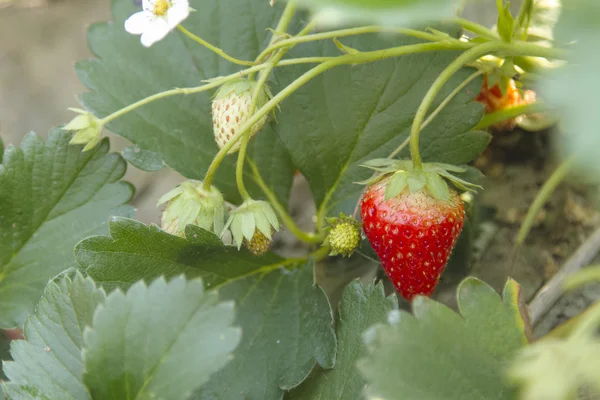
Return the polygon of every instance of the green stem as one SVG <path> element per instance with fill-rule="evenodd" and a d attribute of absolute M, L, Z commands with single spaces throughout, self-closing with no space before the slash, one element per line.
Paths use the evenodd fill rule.
<path fill-rule="evenodd" d="M 244 200 L 251 198 L 245 186 L 243 179 L 243 171 L 247 147 L 250 137 L 250 130 L 246 130 L 245 134 L 243 135 L 236 168 L 236 181 L 240 194 Z M 269 75 L 286 52 L 282 49 L 269 63 L 267 68 L 261 72 L 259 78 L 252 96 L 252 100 L 248 115 L 251 115 L 255 112 L 260 91 L 264 89 L 263 88 Z"/>
<path fill-rule="evenodd" d="M 450 93 L 438 107 L 430 115 L 422 124 L 421 129 L 425 129 L 426 126 L 430 124 L 435 117 L 448 105 L 450 101 L 464 89 L 469 83 L 480 75 L 484 73 L 483 71 L 476 71 L 458 86 L 454 91 Z M 398 155 L 405 147 L 409 145 L 411 136 L 410 135 L 387 157 L 391 159 Z"/>
<path fill-rule="evenodd" d="M 463 53 L 447 66 L 434 82 L 426 94 L 419 107 L 415 116 L 411 130 L 411 138 L 410 149 L 414 167 L 417 171 L 422 169 L 422 163 L 419 151 L 419 135 L 421 130 L 421 126 L 428 111 L 435 98 L 445 84 L 449 81 L 451 77 L 465 65 L 476 60 L 485 55 L 496 53 L 505 53 L 506 56 L 523 55 L 527 55 L 554 58 L 560 58 L 565 55 L 562 50 L 545 48 L 544 47 L 523 42 L 518 42 L 508 43 L 497 41 L 492 41 L 476 45 Z"/>
<path fill-rule="evenodd" d="M 456 96 L 471 82 L 479 76 L 485 72 L 481 70 L 478 70 L 471 75 L 466 79 L 451 92 L 429 116 L 423 123 L 421 126 L 421 130 L 430 124 L 433 120 L 452 100 Z"/>
<path fill-rule="evenodd" d="M 586 284 L 594 282 L 600 282 L 600 265 L 592 265 L 586 267 L 566 280 L 564 287 L 566 291 L 577 289 Z"/>
<path fill-rule="evenodd" d="M 181 25 L 178 25 L 177 27 L 179 31 L 180 31 L 191 39 L 222 57 L 227 60 L 235 64 L 246 66 L 253 66 L 258 64 L 254 62 L 240 60 L 228 55 L 221 49 L 212 45 L 189 31 Z"/>
<path fill-rule="evenodd" d="M 580 319 L 578 324 L 573 330 L 568 340 L 577 340 L 586 339 L 591 340 L 594 336 L 600 322 L 600 301 L 598 301 L 591 306 L 590 306 L 586 312 L 585 317 Z"/>
<path fill-rule="evenodd" d="M 243 199 L 248 201 L 251 197 L 245 186 L 243 173 L 245 160 L 251 129 L 247 129 L 243 135 L 238 157 L 236 168 L 236 181 L 239 192 Z M 248 115 L 252 115 L 255 111 L 259 95 L 263 88 L 269 75 L 286 52 L 282 49 L 268 64 L 267 68 L 261 71 L 259 79 L 252 95 L 252 100 Z M 296 1 L 290 1 L 285 8 L 277 26 L 276 31 L 271 38 L 270 44 L 275 41 L 277 32 L 285 32 L 295 13 L 296 9 Z"/>
<path fill-rule="evenodd" d="M 499 40 L 500 38 L 498 34 L 492 30 L 485 27 L 481 25 L 463 18 L 458 18 L 453 21 L 462 26 L 466 30 L 474 33 L 482 37 L 493 40 Z"/>
<path fill-rule="evenodd" d="M 335 57 L 314 67 L 299 77 L 275 96 L 253 115 L 217 154 L 208 169 L 205 175 L 204 182 L 205 188 L 210 188 L 214 174 L 229 150 L 242 136 L 247 130 L 265 115 L 270 112 L 295 91 L 315 77 L 328 70 L 339 65 L 367 63 L 389 58 L 402 56 L 408 54 L 442 50 L 455 50 L 473 47 L 468 43 L 455 43 L 437 42 L 404 46 L 369 52 L 363 52 Z"/>
<path fill-rule="evenodd" d="M 540 101 L 537 101 L 532 103 L 524 104 L 496 111 L 485 115 L 474 129 L 482 130 L 499 123 L 508 120 L 521 116 L 535 113 L 544 112 L 551 110 L 549 106 Z"/>
<path fill-rule="evenodd" d="M 430 115 L 422 124 L 421 129 L 425 129 L 432 121 L 449 103 L 453 98 L 457 95 L 473 80 L 483 73 L 483 71 L 476 71 L 458 86 L 453 92 L 449 94 L 439 106 Z M 404 148 L 410 144 L 411 135 L 409 135 L 387 158 L 393 158 L 399 154 Z"/>
<path fill-rule="evenodd" d="M 264 50 L 258 58 L 260 61 L 268 54 L 280 48 L 301 43 L 345 37 L 371 33 L 396 33 L 414 37 L 434 42 L 445 41 L 458 41 L 458 39 L 443 37 L 429 33 L 411 29 L 399 28 L 392 28 L 377 26 L 367 26 L 326 32 L 304 36 L 300 35 L 275 43 Z"/>
<path fill-rule="evenodd" d="M 176 88 L 155 94 L 140 100 L 112 113 L 101 120 L 101 124 L 105 125 L 122 116 L 134 110 L 157 100 L 177 95 L 186 95 L 198 93 L 214 89 L 231 80 L 239 78 L 241 76 L 246 76 L 254 72 L 267 68 L 269 64 L 261 64 L 236 73 L 232 74 L 198 87 L 182 88 Z M 306 57 L 302 58 L 284 60 L 278 63 L 277 67 L 287 66 L 301 64 L 318 64 L 332 60 L 337 57 Z"/>
<path fill-rule="evenodd" d="M 252 160 L 247 160 L 252 170 L 256 182 L 263 192 L 279 216 L 283 223 L 291 233 L 304 242 L 309 243 L 320 243 L 323 239 L 320 237 L 311 233 L 307 233 L 301 230 L 279 202 L 277 198 L 264 181 L 256 165 Z"/>
<path fill-rule="evenodd" d="M 516 238 L 516 245 L 519 246 L 523 244 L 534 223 L 535 218 L 554 191 L 565 178 L 574 164 L 575 160 L 575 157 L 570 157 L 561 164 L 544 184 L 537 195 L 529 209 L 527 214 L 520 228 Z"/>

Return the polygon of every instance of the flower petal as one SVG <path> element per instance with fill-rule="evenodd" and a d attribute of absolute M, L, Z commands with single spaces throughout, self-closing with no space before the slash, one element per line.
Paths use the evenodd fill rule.
<path fill-rule="evenodd" d="M 125 22 L 125 30 L 129 33 L 139 35 L 143 33 L 148 30 L 153 18 L 153 14 L 143 11 L 141 11 L 129 17 Z"/>
<path fill-rule="evenodd" d="M 164 38 L 171 30 L 166 20 L 162 18 L 158 18 L 153 21 L 149 25 L 147 30 L 142 34 L 141 38 L 141 42 L 145 47 L 149 47 Z"/>
<path fill-rule="evenodd" d="M 178 3 L 174 3 L 167 12 L 167 22 L 171 29 L 176 27 L 184 20 L 188 17 L 190 12 L 189 5 L 187 2 L 182 2 Z"/>
<path fill-rule="evenodd" d="M 142 6 L 143 10 L 152 12 L 151 11 L 153 10 L 156 0 L 143 0 L 142 2 Z"/>

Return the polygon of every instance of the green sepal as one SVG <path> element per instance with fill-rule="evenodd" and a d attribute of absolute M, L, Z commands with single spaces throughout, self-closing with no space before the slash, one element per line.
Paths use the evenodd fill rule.
<path fill-rule="evenodd" d="M 426 186 L 433 196 L 437 198 L 445 201 L 449 201 L 450 197 L 450 192 L 447 184 L 441 176 L 436 172 L 425 172 L 426 182 Z"/>
<path fill-rule="evenodd" d="M 244 239 L 250 241 L 258 229 L 264 235 L 271 240 L 273 231 L 278 231 L 280 227 L 279 221 L 275 213 L 270 204 L 264 201 L 259 201 L 250 199 L 245 201 L 241 206 L 231 212 L 228 220 L 221 234 L 221 236 L 229 229 L 231 232 L 234 243 L 239 250 L 243 243 Z"/>
<path fill-rule="evenodd" d="M 407 183 L 409 188 L 412 193 L 417 192 L 421 190 L 425 186 L 427 182 L 424 173 L 420 171 L 413 171 L 412 173 L 408 174 L 407 179 Z"/>
<path fill-rule="evenodd" d="M 505 42 L 510 42 L 512 41 L 515 29 L 515 21 L 510 11 L 510 2 L 508 2 L 502 7 L 498 7 L 498 12 L 497 29 L 500 36 Z"/>
<path fill-rule="evenodd" d="M 162 222 L 163 230 L 171 226 L 174 221 L 177 221 L 176 232 L 168 232 L 174 234 L 183 234 L 187 225 L 195 225 L 217 234 L 221 233 L 223 229 L 225 216 L 225 205 L 223 196 L 216 188 L 212 187 L 208 190 L 204 190 L 202 181 L 190 180 L 185 182 L 163 195 L 158 201 L 158 205 L 168 203 L 163 213 Z"/>
<path fill-rule="evenodd" d="M 408 187 L 411 192 L 417 192 L 425 188 L 436 198 L 446 201 L 450 201 L 450 192 L 446 179 L 456 187 L 463 191 L 474 191 L 477 189 L 484 189 L 480 186 L 469 182 L 454 175 L 464 173 L 468 171 L 468 167 L 463 166 L 459 166 L 443 163 L 424 163 L 421 170 L 415 172 L 412 160 L 376 159 L 372 159 L 360 165 L 364 167 L 378 172 L 370 178 L 357 184 L 372 185 L 385 178 L 389 178 L 386 188 L 384 199 L 387 201 L 399 195 Z"/>
<path fill-rule="evenodd" d="M 405 171 L 399 171 L 394 173 L 390 179 L 386 188 L 384 200 L 386 201 L 400 194 L 405 189 L 408 184 L 409 173 Z"/>

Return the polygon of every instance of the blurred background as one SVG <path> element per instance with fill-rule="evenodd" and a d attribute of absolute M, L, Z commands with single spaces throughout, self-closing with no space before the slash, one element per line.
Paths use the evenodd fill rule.
<path fill-rule="evenodd" d="M 5 144 L 19 145 L 24 135 L 32 131 L 45 138 L 52 127 L 66 123 L 74 117 L 67 107 L 79 107 L 77 96 L 87 89 L 79 81 L 73 67 L 76 61 L 92 57 L 86 42 L 86 30 L 91 24 L 110 20 L 110 0 L 0 0 L 0 134 Z M 129 167 L 125 179 L 136 186 L 135 205 L 138 209 L 137 218 L 147 223 L 159 221 L 160 212 L 156 207 L 157 199 L 181 179 L 178 174 L 167 169 L 151 174 Z M 120 151 L 129 144 L 126 140 L 110 134 L 112 151 Z"/>

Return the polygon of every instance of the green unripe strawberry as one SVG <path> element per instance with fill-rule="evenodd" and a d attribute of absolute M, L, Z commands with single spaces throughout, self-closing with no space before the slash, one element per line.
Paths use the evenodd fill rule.
<path fill-rule="evenodd" d="M 244 247 L 245 247 L 252 253 L 257 256 L 261 256 L 265 254 L 269 249 L 273 240 L 269 238 L 259 230 L 256 230 L 252 238 L 248 240 L 244 237 L 243 243 Z"/>
<path fill-rule="evenodd" d="M 256 82 L 244 78 L 240 78 L 226 83 L 219 88 L 213 99 L 212 107 L 213 127 L 215 139 L 219 147 L 222 148 L 237 134 L 251 116 L 250 110 L 252 102 L 252 97 L 257 84 Z M 258 94 L 255 111 L 264 106 L 271 99 L 271 95 L 267 87 L 263 86 Z M 269 115 L 265 115 L 250 128 L 250 139 L 254 137 L 264 126 Z M 240 138 L 227 153 L 230 154 L 238 151 L 242 143 Z"/>
<path fill-rule="evenodd" d="M 270 204 L 264 201 L 258 201 L 249 199 L 236 209 L 232 211 L 223 232 L 230 229 L 233 240 L 238 249 L 243 245 L 255 255 L 262 255 L 268 251 L 272 241 L 272 234 L 279 229 L 280 225 L 276 215 Z"/>
<path fill-rule="evenodd" d="M 167 203 L 164 211 L 162 217 L 161 225 L 162 229 L 171 234 L 183 237 L 187 225 L 191 224 L 220 235 L 223 229 L 225 212 L 225 205 L 223 196 L 216 188 L 212 187 L 208 190 L 204 189 L 201 181 L 190 180 L 183 183 L 160 198 L 158 204 Z"/>
<path fill-rule="evenodd" d="M 330 247 L 330 256 L 340 255 L 348 257 L 358 248 L 361 238 L 360 225 L 357 221 L 350 217 L 347 217 L 342 214 L 339 218 L 331 218 L 327 221 L 331 224 L 325 243 Z"/>

